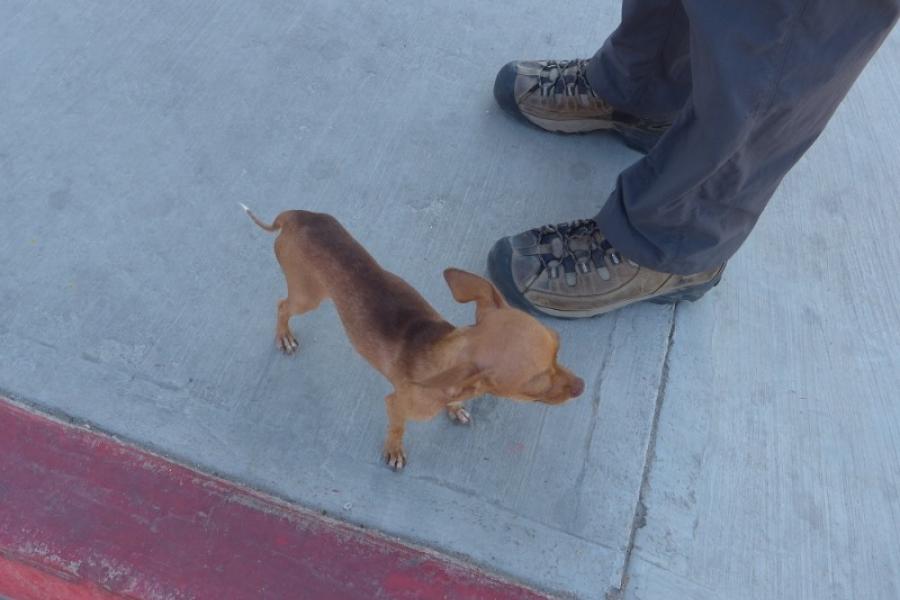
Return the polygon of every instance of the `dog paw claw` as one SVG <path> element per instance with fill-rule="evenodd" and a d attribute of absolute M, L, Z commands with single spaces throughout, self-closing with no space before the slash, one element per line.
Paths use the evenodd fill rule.
<path fill-rule="evenodd" d="M 463 407 L 457 408 L 448 408 L 447 413 L 451 421 L 463 425 L 470 425 L 472 422 L 471 414 Z"/>
<path fill-rule="evenodd" d="M 280 336 L 277 340 L 277 347 L 284 353 L 289 355 L 294 353 L 299 348 L 299 344 L 295 337 L 291 334 Z"/>
<path fill-rule="evenodd" d="M 399 471 L 403 469 L 406 464 L 406 459 L 405 454 L 402 449 L 397 451 L 386 451 L 384 455 L 386 464 L 394 471 Z"/>

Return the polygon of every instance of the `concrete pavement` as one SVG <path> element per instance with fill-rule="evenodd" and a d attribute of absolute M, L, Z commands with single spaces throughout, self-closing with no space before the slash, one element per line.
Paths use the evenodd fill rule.
<path fill-rule="evenodd" d="M 535 225 L 592 215 L 634 153 L 607 136 L 560 137 L 522 127 L 498 112 L 490 93 L 495 70 L 510 58 L 587 56 L 617 23 L 618 3 L 569 3 L 563 12 L 584 17 L 560 24 L 560 8 L 528 0 L 512 15 L 508 7 L 477 2 L 280 2 L 32 3 L 8 0 L 0 11 L 0 391 L 48 411 L 65 415 L 291 501 L 452 553 L 549 591 L 588 597 L 671 598 L 674 589 L 691 598 L 894 598 L 900 585 L 900 553 L 897 548 L 900 410 L 893 400 L 900 383 L 897 169 L 900 38 L 892 34 L 821 139 L 785 181 L 750 240 L 731 263 L 722 284 L 700 303 L 676 307 L 637 306 L 585 323 L 552 321 L 564 339 L 561 358 L 589 383 L 584 397 L 561 407 L 534 407 L 485 397 L 473 405 L 474 428 L 462 430 L 441 419 L 409 428 L 409 468 L 400 476 L 385 469 L 379 459 L 387 384 L 353 352 L 330 305 L 293 321 L 302 350 L 292 359 L 277 354 L 272 339 L 276 304 L 284 286 L 267 237 L 245 218 L 239 200 L 267 219 L 286 207 L 325 210 L 337 216 L 386 267 L 402 275 L 454 323 L 470 323 L 473 307 L 454 304 L 439 273 L 448 265 L 479 271 L 495 238 Z"/>

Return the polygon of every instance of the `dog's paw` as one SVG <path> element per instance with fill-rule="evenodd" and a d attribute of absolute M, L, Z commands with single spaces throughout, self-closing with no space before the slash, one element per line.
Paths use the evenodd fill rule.
<path fill-rule="evenodd" d="M 287 333 L 276 337 L 276 346 L 284 353 L 289 355 L 294 353 L 299 348 L 299 344 L 292 332 L 288 331 Z"/>
<path fill-rule="evenodd" d="M 393 471 L 399 471 L 403 469 L 406 464 L 406 456 L 401 446 L 395 449 L 385 449 L 383 454 L 386 463 Z"/>
<path fill-rule="evenodd" d="M 461 425 L 470 425 L 472 422 L 471 414 L 462 406 L 447 406 L 447 414 L 450 420 Z"/>

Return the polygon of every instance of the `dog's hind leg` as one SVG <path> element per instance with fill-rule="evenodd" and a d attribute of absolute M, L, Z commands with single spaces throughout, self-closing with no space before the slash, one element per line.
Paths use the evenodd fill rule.
<path fill-rule="evenodd" d="M 316 308 L 327 295 L 326 291 L 314 276 L 304 269 L 304 263 L 296 251 L 287 244 L 279 244 L 281 237 L 276 242 L 276 255 L 284 273 L 288 290 L 288 296 L 278 302 L 276 329 L 276 346 L 286 354 L 291 354 L 298 349 L 299 344 L 289 325 L 289 321 L 292 316 L 308 312 Z"/>
<path fill-rule="evenodd" d="M 278 302 L 276 332 L 276 345 L 287 354 L 291 354 L 297 350 L 299 344 L 289 325 L 289 321 L 292 316 L 305 313 L 317 308 L 325 297 L 317 281 L 311 278 L 295 282 L 288 278 L 288 296 Z"/>

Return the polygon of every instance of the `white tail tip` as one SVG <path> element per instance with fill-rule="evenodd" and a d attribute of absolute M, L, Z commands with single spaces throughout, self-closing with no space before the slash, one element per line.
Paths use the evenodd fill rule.
<path fill-rule="evenodd" d="M 250 211 L 249 207 L 242 203 L 243 202 L 238 202 L 238 203 L 244 211 L 249 213 Z"/>

